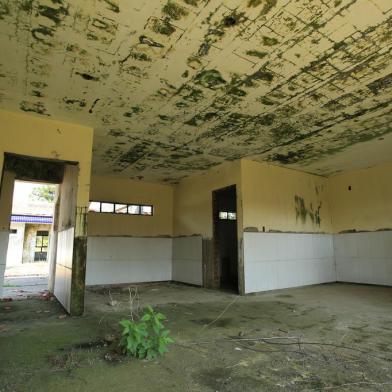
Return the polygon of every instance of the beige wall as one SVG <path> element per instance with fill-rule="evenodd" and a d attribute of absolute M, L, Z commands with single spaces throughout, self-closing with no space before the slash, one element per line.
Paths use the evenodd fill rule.
<path fill-rule="evenodd" d="M 91 187 L 90 200 L 125 203 L 146 204 L 150 204 L 154 206 L 154 216 L 144 216 L 98 213 L 90 212 L 88 215 L 88 235 L 129 236 L 171 236 L 173 233 L 173 186 L 155 184 L 127 179 L 121 179 L 110 177 L 93 176 L 91 180 Z"/>
<path fill-rule="evenodd" d="M 237 185 L 237 219 L 239 231 L 242 232 L 242 212 L 241 189 L 241 161 L 234 161 L 217 166 L 202 174 L 189 177 L 181 181 L 174 189 L 174 235 L 188 235 L 199 234 L 206 238 L 212 238 L 213 234 L 212 199 L 212 191 L 232 185 Z"/>
<path fill-rule="evenodd" d="M 367 169 L 347 172 L 329 178 L 328 191 L 331 207 L 333 229 L 335 233 L 350 230 L 371 230 L 392 229 L 392 164 L 386 164 Z M 351 192 L 349 189 L 351 185 Z"/>
<path fill-rule="evenodd" d="M 93 134 L 93 129 L 85 126 L 57 121 L 8 111 L 0 110 L 0 171 L 3 166 L 4 153 L 6 152 L 42 158 L 65 160 L 79 162 L 78 196 L 77 201 L 78 206 L 88 206 L 92 150 Z"/>
<path fill-rule="evenodd" d="M 327 179 L 322 177 L 249 160 L 242 160 L 241 164 L 242 184 L 243 216 L 244 229 L 263 231 L 263 226 L 266 232 L 270 231 L 297 232 L 328 232 L 332 231 L 328 199 L 327 198 Z M 319 215 L 317 211 L 320 206 Z"/>

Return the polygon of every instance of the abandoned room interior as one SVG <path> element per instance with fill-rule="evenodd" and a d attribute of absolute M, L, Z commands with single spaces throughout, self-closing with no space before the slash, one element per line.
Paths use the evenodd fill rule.
<path fill-rule="evenodd" d="M 235 392 L 284 391 L 392 391 L 392 0 L 0 0 L 0 387 L 0 392 L 51 391 Z"/>

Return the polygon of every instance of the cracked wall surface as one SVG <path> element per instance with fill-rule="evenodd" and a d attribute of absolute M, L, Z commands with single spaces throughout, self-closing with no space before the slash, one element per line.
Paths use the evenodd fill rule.
<path fill-rule="evenodd" d="M 392 2 L 388 0 L 138 0 L 127 1 L 106 0 L 0 0 L 0 107 L 95 127 L 93 169 L 95 173 L 173 183 L 193 173 L 199 172 L 226 161 L 245 157 L 325 175 L 390 159 L 392 148 Z"/>

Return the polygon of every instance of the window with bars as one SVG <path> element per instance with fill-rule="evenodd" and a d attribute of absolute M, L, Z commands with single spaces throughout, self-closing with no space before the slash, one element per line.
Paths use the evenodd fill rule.
<path fill-rule="evenodd" d="M 37 231 L 36 237 L 35 248 L 34 257 L 34 261 L 46 261 L 47 259 L 47 254 L 49 239 L 49 232 L 47 231 Z"/>

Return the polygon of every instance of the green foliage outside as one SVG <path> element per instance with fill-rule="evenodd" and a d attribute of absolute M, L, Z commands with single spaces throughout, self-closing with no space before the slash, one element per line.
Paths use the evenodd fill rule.
<path fill-rule="evenodd" d="M 169 337 L 170 330 L 166 329 L 162 322 L 166 320 L 166 316 L 161 313 L 157 313 L 148 305 L 138 323 L 132 320 L 124 319 L 120 321 L 120 324 L 123 328 L 122 337 L 120 343 L 124 353 L 127 353 L 139 359 L 153 359 L 160 355 L 162 355 L 168 351 L 167 346 L 175 341 Z"/>
<path fill-rule="evenodd" d="M 29 197 L 33 200 L 46 201 L 50 203 L 54 202 L 55 195 L 56 191 L 56 187 L 52 185 L 43 185 L 45 186 L 40 186 L 34 187 Z"/>

